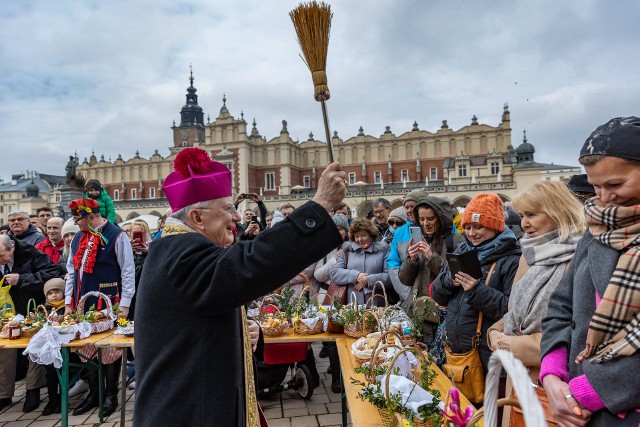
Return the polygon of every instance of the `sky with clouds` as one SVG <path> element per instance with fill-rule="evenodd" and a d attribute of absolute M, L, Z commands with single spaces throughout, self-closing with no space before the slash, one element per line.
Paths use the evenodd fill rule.
<path fill-rule="evenodd" d="M 311 76 L 299 56 L 300 51 L 288 13 L 300 2 L 285 0 L 144 0 L 55 0 L 0 1 L 0 133 L 2 152 L 2 180 L 27 169 L 63 175 L 68 156 L 77 151 L 81 160 L 91 155 L 129 159 L 139 150 L 141 156 L 150 157 L 156 149 L 165 157 L 172 142 L 171 122 L 179 122 L 192 63 L 199 103 L 212 120 L 218 115 L 224 92 L 231 115 L 256 121 L 260 133 L 270 139 L 278 135 L 285 119 L 292 139 L 306 140 L 311 131 L 317 139 L 325 139 L 319 103 L 314 101 Z M 344 140 L 355 135 L 361 125 L 367 135 L 380 136 L 388 125 L 397 136 L 410 130 L 415 120 L 421 129 L 437 132 L 443 119 L 455 130 L 469 124 L 474 113 L 482 124 L 498 125 L 505 101 L 510 105 L 513 145 L 520 143 L 524 127 L 529 141 L 536 146 L 536 161 L 576 166 L 581 144 L 596 126 L 615 116 L 637 115 L 640 92 L 640 2 L 633 0 L 529 1 L 495 0 L 491 2 L 402 0 L 345 0 L 329 2 L 334 13 L 327 63 L 328 82 L 332 97 L 327 103 L 331 126 Z"/>

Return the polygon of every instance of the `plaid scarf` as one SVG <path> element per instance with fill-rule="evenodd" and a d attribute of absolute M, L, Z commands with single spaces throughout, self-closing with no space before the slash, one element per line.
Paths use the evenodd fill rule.
<path fill-rule="evenodd" d="M 591 198 L 585 204 L 585 211 L 591 234 L 603 244 L 621 252 L 618 262 L 600 303 L 592 317 L 587 335 L 586 348 L 576 357 L 576 362 L 580 363 L 588 357 L 591 362 L 598 363 L 610 360 L 616 357 L 633 355 L 640 347 L 640 205 L 628 207 L 612 206 L 603 206 L 597 198 Z"/>

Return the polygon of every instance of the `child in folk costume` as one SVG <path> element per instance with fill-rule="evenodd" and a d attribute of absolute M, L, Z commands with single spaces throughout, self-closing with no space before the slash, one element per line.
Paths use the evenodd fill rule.
<path fill-rule="evenodd" d="M 112 304 L 119 303 L 120 309 L 119 317 L 126 318 L 135 292 L 135 269 L 132 250 L 129 237 L 118 227 L 101 217 L 98 202 L 89 198 L 72 200 L 69 205 L 75 222 L 81 230 L 73 239 L 67 265 L 68 274 L 65 291 L 65 302 L 68 306 L 64 313 L 70 313 L 73 308 L 77 309 L 80 301 L 87 292 L 99 291 L 111 299 Z M 106 417 L 114 412 L 118 404 L 117 399 L 121 350 L 109 348 L 102 351 L 102 360 L 106 385 L 103 413 Z M 98 406 L 99 384 L 97 371 L 93 370 L 88 375 L 90 391 L 85 399 L 74 411 L 73 415 L 80 415 Z M 98 311 L 107 308 L 102 300 L 90 296 L 85 302 L 85 307 L 95 306 Z M 81 349 L 80 353 L 88 359 L 95 358 L 98 352 L 93 345 Z"/>
<path fill-rule="evenodd" d="M 61 403 L 59 391 L 59 382 L 56 370 L 52 364 L 45 366 L 48 395 L 48 402 L 41 415 L 45 415 L 57 414 L 61 412 Z M 45 283 L 43 288 L 46 301 L 45 305 L 48 313 L 64 306 L 65 281 L 60 278 L 54 278 L 49 280 Z"/>

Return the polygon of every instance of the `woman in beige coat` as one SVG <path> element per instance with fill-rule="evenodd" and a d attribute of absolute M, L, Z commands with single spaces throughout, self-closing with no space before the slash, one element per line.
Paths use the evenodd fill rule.
<path fill-rule="evenodd" d="M 586 228 L 582 205 L 572 194 L 564 183 L 557 181 L 541 181 L 514 198 L 512 205 L 521 218 L 521 226 L 525 234 L 520 242 L 522 252 L 509 303 L 509 310 L 502 319 L 491 327 L 487 336 L 488 344 L 491 350 L 502 349 L 509 350 L 528 368 L 533 383 L 537 383 L 541 360 L 540 343 L 542 336 L 541 322 L 545 315 L 549 299 L 559 283 L 575 251 L 577 244 Z M 509 413 L 505 411 L 504 421 L 503 425 L 508 425 Z M 510 395 L 510 383 L 505 394 Z"/>

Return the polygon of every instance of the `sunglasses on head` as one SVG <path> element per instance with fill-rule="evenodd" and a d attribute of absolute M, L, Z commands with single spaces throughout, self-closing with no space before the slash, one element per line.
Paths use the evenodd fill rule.
<path fill-rule="evenodd" d="M 388 224 L 392 226 L 401 226 L 405 224 L 405 222 L 404 221 L 388 220 Z"/>

